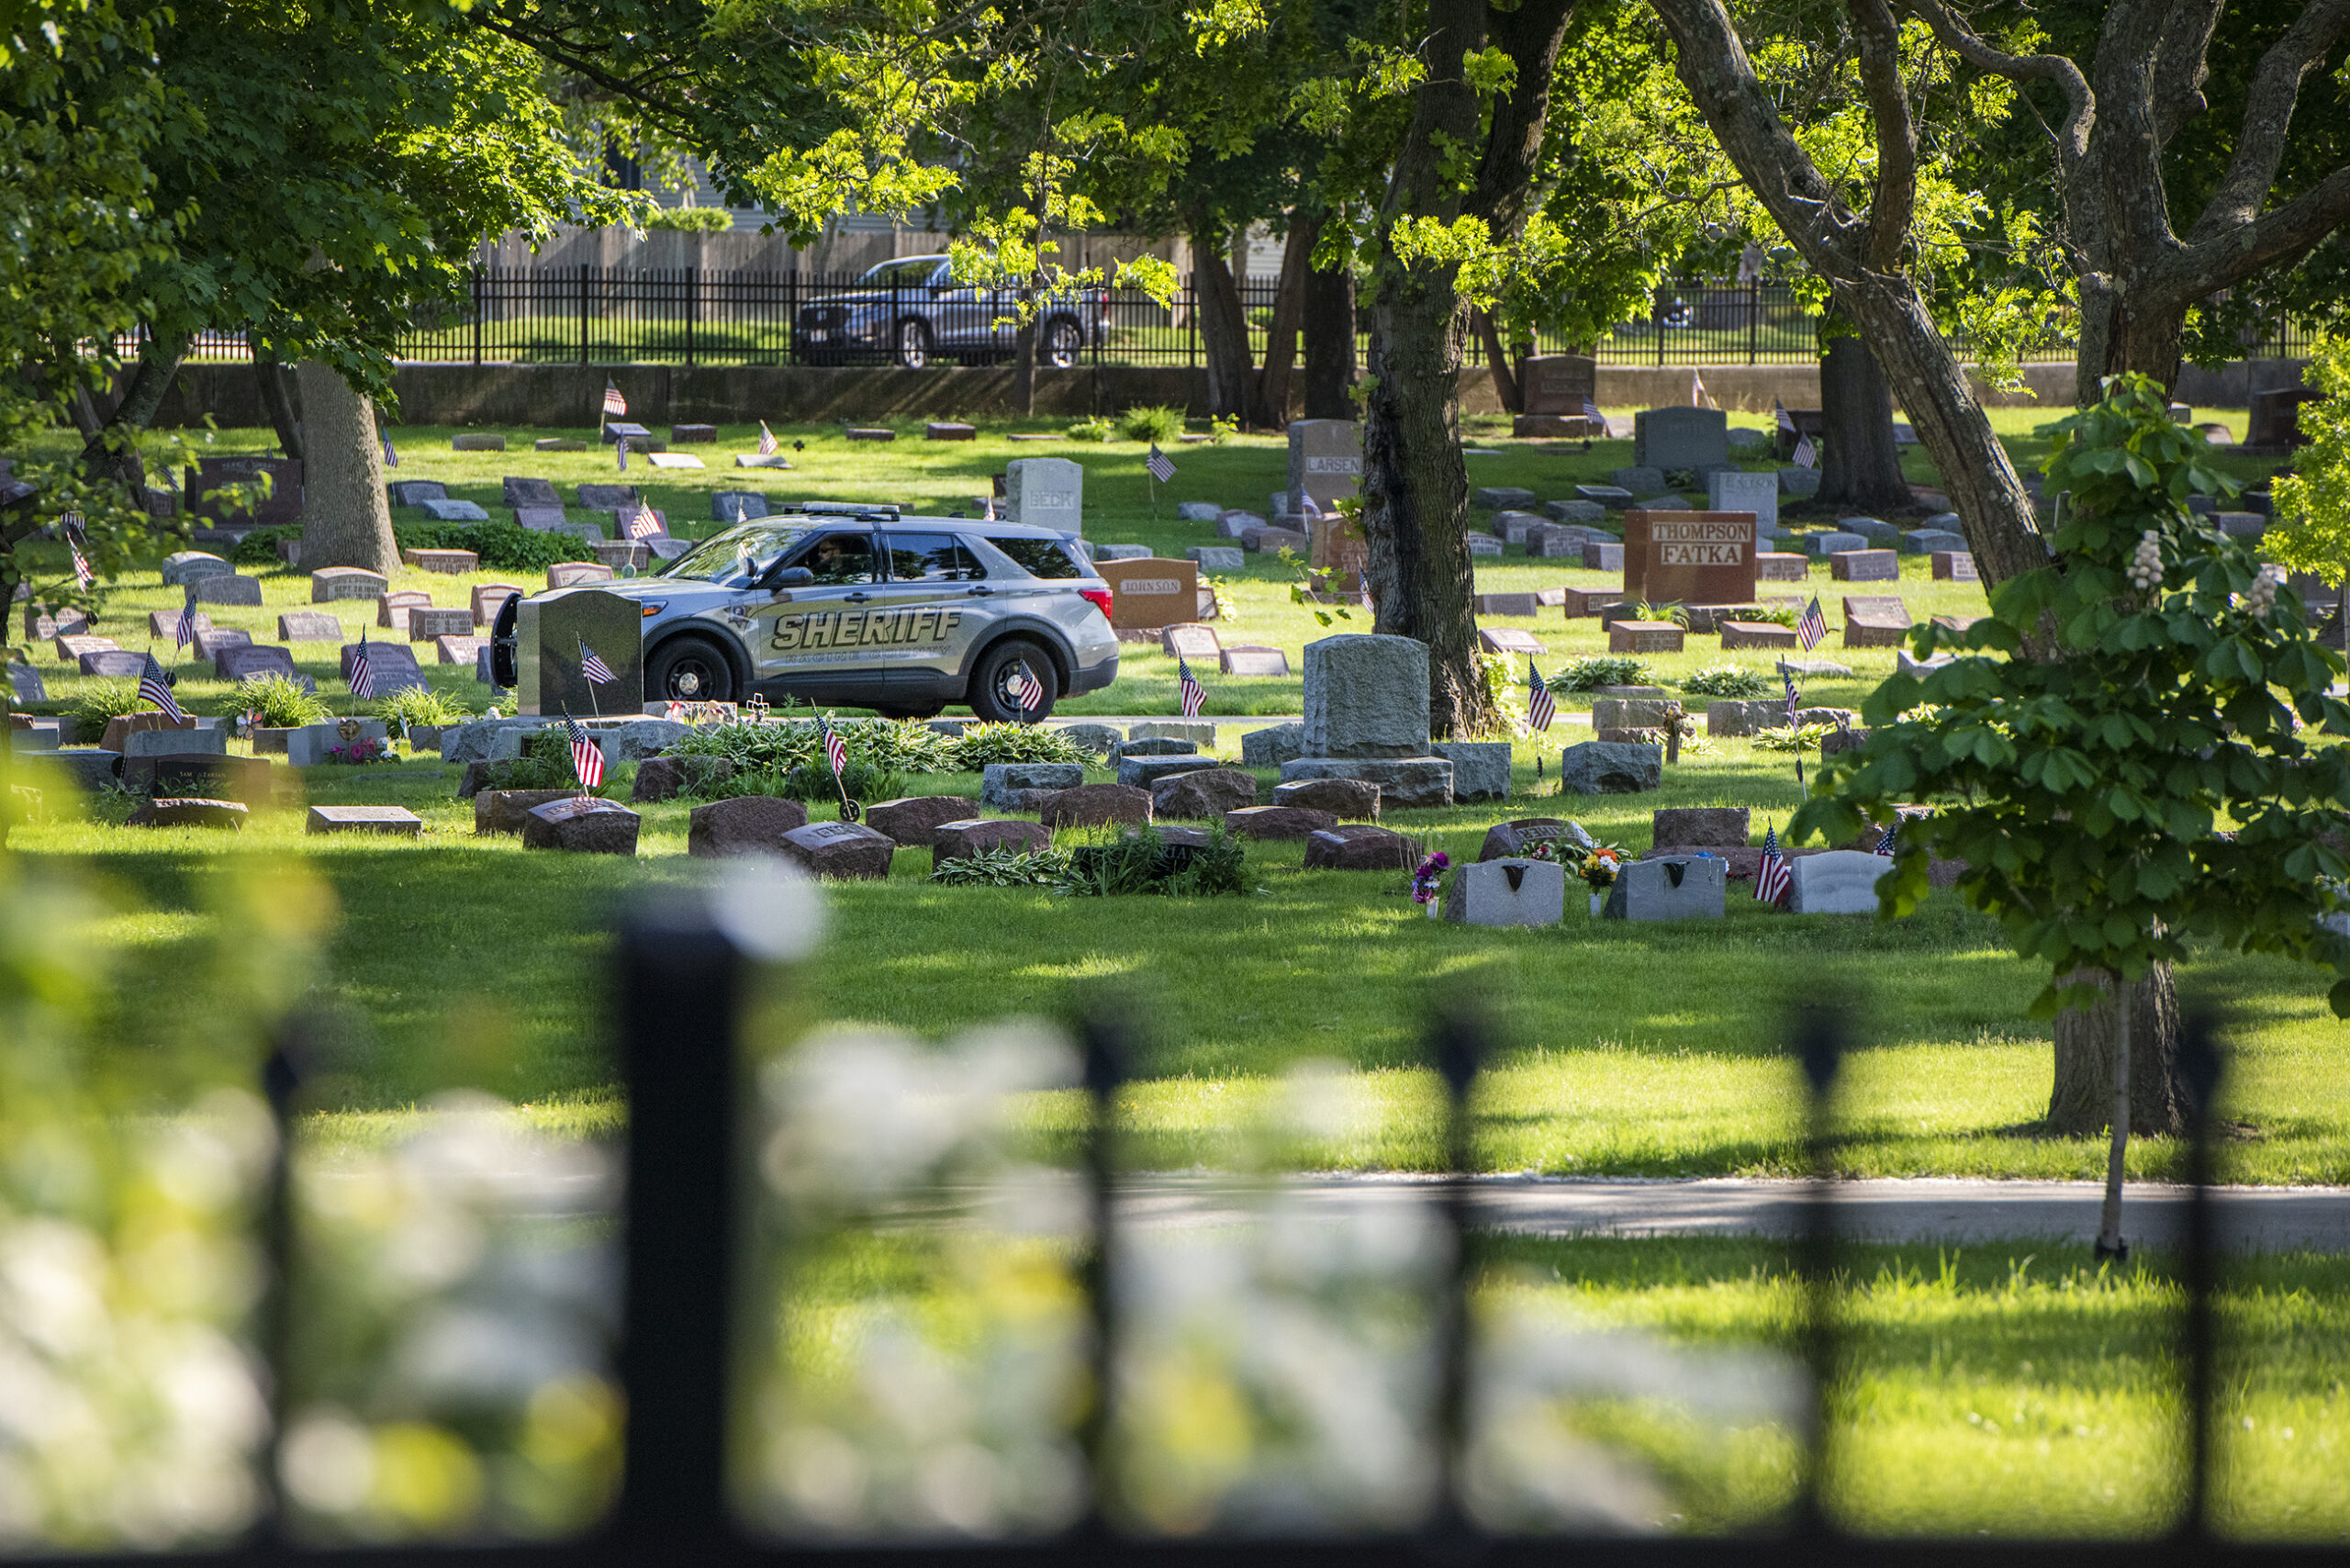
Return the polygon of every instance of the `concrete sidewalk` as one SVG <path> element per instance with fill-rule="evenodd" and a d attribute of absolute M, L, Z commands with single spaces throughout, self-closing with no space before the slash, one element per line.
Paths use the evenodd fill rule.
<path fill-rule="evenodd" d="M 1507 1233 L 1557 1237 L 1745 1235 L 1788 1238 L 1801 1232 L 1808 1184 L 1791 1180 L 1627 1181 L 1489 1176 L 1473 1183 L 1477 1224 Z M 2042 1240 L 2089 1244 L 2096 1237 L 2103 1187 L 2094 1182 L 1908 1179 L 1839 1182 L 1832 1188 L 1840 1233 L 1854 1241 L 1965 1243 Z M 2232 1188 L 2215 1190 L 2222 1247 L 2240 1251 L 2350 1251 L 2350 1188 Z M 1124 1194 L 1129 1219 L 1145 1226 L 1181 1227 L 1248 1223 L 1263 1187 L 1221 1176 L 1147 1175 L 1129 1178 Z M 1434 1180 L 1427 1177 L 1303 1175 L 1280 1181 L 1282 1196 L 1331 1215 L 1426 1198 Z M 2132 1245 L 2173 1246 L 2183 1238 L 2187 1188 L 2134 1183 L 2124 1192 L 2124 1236 Z"/>

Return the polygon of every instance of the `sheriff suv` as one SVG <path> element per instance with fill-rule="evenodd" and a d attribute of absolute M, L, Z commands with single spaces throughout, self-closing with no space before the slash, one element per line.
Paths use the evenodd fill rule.
<path fill-rule="evenodd" d="M 1018 303 L 1013 291 L 956 284 L 946 255 L 899 258 L 872 267 L 846 289 L 824 291 L 800 308 L 795 323 L 794 354 L 803 364 L 837 364 L 886 357 L 903 366 L 919 369 L 938 357 L 983 364 L 1008 359 L 1016 348 Z M 1086 346 L 1107 343 L 1107 293 L 1083 289 L 1050 298 L 1036 320 L 1038 363 L 1060 368 L 1075 366 Z"/>
<path fill-rule="evenodd" d="M 951 703 L 966 703 L 983 721 L 1015 722 L 1045 717 L 1058 698 L 1107 687 L 1118 672 L 1117 642 L 1108 621 L 1112 591 L 1068 536 L 1040 528 L 990 521 L 901 516 L 893 506 L 838 513 L 789 511 L 739 524 L 698 543 L 655 575 L 599 586 L 643 606 L 644 693 L 647 701 L 744 701 L 752 697 L 869 708 L 890 718 L 929 718 Z M 1033 680 L 1041 700 L 1025 708 L 1022 691 Z M 504 614 L 495 634 L 512 636 Z"/>

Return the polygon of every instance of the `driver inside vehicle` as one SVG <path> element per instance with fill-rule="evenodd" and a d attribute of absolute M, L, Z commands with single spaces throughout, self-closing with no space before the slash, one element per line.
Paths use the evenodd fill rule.
<path fill-rule="evenodd" d="M 811 570 L 817 585 L 846 585 L 871 581 L 870 544 L 867 539 L 853 535 L 830 535 L 819 541 L 801 564 Z"/>

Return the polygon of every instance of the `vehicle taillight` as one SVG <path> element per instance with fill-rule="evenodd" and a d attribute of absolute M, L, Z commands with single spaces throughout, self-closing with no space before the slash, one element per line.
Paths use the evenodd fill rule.
<path fill-rule="evenodd" d="M 1099 609 L 1106 618 L 1111 615 L 1113 605 L 1113 592 L 1108 587 L 1080 588 L 1080 592 L 1082 598 Z"/>

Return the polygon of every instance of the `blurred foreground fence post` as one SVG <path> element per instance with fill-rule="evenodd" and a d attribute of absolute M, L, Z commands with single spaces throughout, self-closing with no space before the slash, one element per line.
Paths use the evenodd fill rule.
<path fill-rule="evenodd" d="M 1834 1390 L 1838 1372 L 1836 1280 L 1837 1241 L 1833 1183 L 1838 1173 L 1833 1095 L 1843 1050 L 1841 1022 L 1825 1011 L 1807 1009 L 1797 1024 L 1796 1044 L 1807 1087 L 1806 1161 L 1808 1178 L 1800 1248 L 1802 1356 L 1811 1384 L 1795 1529 L 1799 1535 L 1819 1538 L 1836 1533 L 1823 1500 L 1832 1450 Z"/>
<path fill-rule="evenodd" d="M 2187 1018 L 2177 1065 L 2188 1096 L 2188 1208 L 2183 1262 L 2185 1302 L 2182 1327 L 2188 1433 L 2188 1492 L 2178 1527 L 2184 1536 L 2199 1540 L 2209 1535 L 2215 1404 L 2218 1394 L 2215 1294 L 2218 1282 L 2216 1218 L 2210 1191 L 2214 1179 L 2211 1142 L 2211 1108 L 2223 1068 L 2209 1017 L 2198 1013 Z"/>

